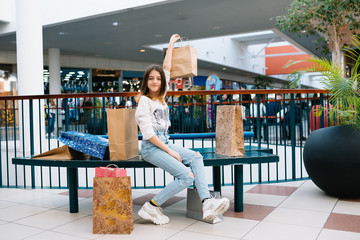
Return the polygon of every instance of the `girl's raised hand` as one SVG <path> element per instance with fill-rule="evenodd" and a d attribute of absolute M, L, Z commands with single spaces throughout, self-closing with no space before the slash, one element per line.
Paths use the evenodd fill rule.
<path fill-rule="evenodd" d="M 178 34 L 173 34 L 170 39 L 170 43 L 174 43 L 180 39 L 180 35 Z"/>

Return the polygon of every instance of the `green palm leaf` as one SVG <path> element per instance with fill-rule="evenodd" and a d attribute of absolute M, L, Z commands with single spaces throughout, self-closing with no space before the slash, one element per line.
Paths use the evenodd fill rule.
<path fill-rule="evenodd" d="M 313 58 L 305 60 L 295 61 L 290 61 L 283 67 L 286 68 L 298 63 L 307 62 L 313 63 L 312 66 L 306 68 L 295 72 L 292 74 L 297 74 L 307 72 L 321 72 L 324 76 L 320 81 L 329 92 L 329 102 L 330 106 L 329 109 L 321 108 L 316 111 L 317 115 L 324 113 L 329 117 L 331 122 L 335 121 L 342 125 L 346 124 L 354 126 L 356 129 L 360 130 L 360 86 L 359 82 L 360 78 L 360 74 L 358 70 L 360 66 L 360 38 L 354 35 L 352 43 L 355 48 L 345 48 L 346 56 L 354 60 L 355 64 L 352 71 L 351 77 L 347 78 L 345 77 L 344 70 L 339 66 L 324 58 Z M 297 85 L 300 79 L 295 77 L 289 77 L 290 85 Z"/>

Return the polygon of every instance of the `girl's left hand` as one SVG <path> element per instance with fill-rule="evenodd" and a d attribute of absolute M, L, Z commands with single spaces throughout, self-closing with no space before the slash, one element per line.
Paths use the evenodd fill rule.
<path fill-rule="evenodd" d="M 170 39 L 170 43 L 174 43 L 180 39 L 180 35 L 178 34 L 173 34 Z"/>
<path fill-rule="evenodd" d="M 176 152 L 170 149 L 168 153 L 170 155 L 176 159 L 180 162 L 182 162 L 182 160 L 178 152 Z"/>

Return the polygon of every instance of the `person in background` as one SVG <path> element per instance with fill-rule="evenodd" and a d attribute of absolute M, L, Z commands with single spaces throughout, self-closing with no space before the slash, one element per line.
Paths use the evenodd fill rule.
<path fill-rule="evenodd" d="M 56 106 L 55 99 L 51 99 L 53 98 L 49 99 L 49 102 L 46 107 L 48 107 L 47 115 L 48 119 L 48 124 L 47 133 L 50 139 L 54 134 L 55 127 L 56 115 Z"/>
<path fill-rule="evenodd" d="M 281 95 L 276 94 L 274 100 L 269 100 L 267 106 L 267 110 L 266 108 L 268 115 L 269 119 L 268 119 L 270 124 L 271 123 L 273 124 L 277 122 L 276 115 L 280 112 L 281 108 L 281 103 L 282 105 L 281 99 Z"/>
<path fill-rule="evenodd" d="M 223 94 L 221 96 L 221 102 L 230 102 L 231 95 Z M 221 90 L 227 90 L 223 88 L 222 88 Z M 220 98 L 219 101 L 220 103 Z"/>
<path fill-rule="evenodd" d="M 68 101 L 68 105 L 69 117 L 70 122 L 74 122 L 76 121 L 75 108 L 75 102 L 74 98 L 70 98 Z"/>
<path fill-rule="evenodd" d="M 93 105 L 93 101 L 88 97 L 85 97 L 84 102 L 83 100 L 81 108 L 82 107 L 84 111 L 84 123 L 88 123 L 90 121 L 94 104 Z"/>
<path fill-rule="evenodd" d="M 250 112 L 250 106 L 251 98 L 250 94 L 242 94 L 241 97 L 241 101 L 243 121 L 244 130 L 250 131 L 251 126 L 250 121 L 250 119 L 246 119 L 246 116 L 249 116 Z M 247 90 L 247 86 L 244 84 L 243 83 L 240 87 L 241 90 Z"/>
<path fill-rule="evenodd" d="M 248 110 L 250 106 L 251 97 L 250 94 L 243 94 L 242 97 L 241 101 L 243 102 L 241 104 Z M 242 84 L 240 88 L 242 90 L 247 90 L 247 86 L 244 84 Z"/>
<path fill-rule="evenodd" d="M 160 206 L 170 198 L 190 186 L 194 181 L 201 200 L 202 200 L 203 218 L 207 220 L 211 220 L 215 219 L 217 215 L 226 211 L 229 207 L 230 203 L 227 198 L 216 199 L 211 196 L 205 176 L 205 170 L 202 156 L 199 152 L 195 152 L 180 146 L 178 146 L 169 141 L 168 129 L 170 125 L 169 114 L 169 109 L 165 101 L 165 97 L 169 87 L 171 64 L 171 60 L 174 43 L 181 38 L 178 34 L 173 34 L 170 39 L 169 44 L 163 63 L 163 67 L 156 65 L 150 65 L 145 71 L 138 98 L 138 107 L 136 111 L 135 118 L 143 137 L 141 148 L 142 158 L 150 163 L 166 171 L 174 176 L 175 180 L 166 186 L 152 199 L 144 204 L 138 212 L 139 216 L 152 222 L 159 225 L 169 223 L 169 218 L 163 214 Z M 189 170 L 185 165 L 191 166 Z"/>
<path fill-rule="evenodd" d="M 132 108 L 133 105 L 131 100 L 130 97 L 126 97 L 125 109 L 126 108 Z"/>
<path fill-rule="evenodd" d="M 258 133 L 258 124 L 257 119 L 260 118 L 260 130 L 259 128 L 260 136 L 258 137 L 262 138 L 262 129 L 261 127 L 265 121 L 264 117 L 266 116 L 266 110 L 264 102 L 265 100 L 265 96 L 266 95 L 262 94 L 260 96 L 260 103 L 254 102 L 250 104 L 250 116 L 252 120 L 253 127 L 253 131 L 255 136 L 254 139 L 257 139 Z M 258 109 L 257 107 L 258 103 L 260 106 L 260 111 L 258 114 Z M 257 100 L 256 96 L 254 100 Z"/>

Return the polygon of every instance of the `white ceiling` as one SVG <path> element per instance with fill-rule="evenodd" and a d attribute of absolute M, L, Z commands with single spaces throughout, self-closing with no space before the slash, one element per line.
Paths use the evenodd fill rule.
<path fill-rule="evenodd" d="M 185 0 L 172 2 L 165 4 L 137 9 L 131 9 L 117 13 L 85 19 L 44 27 L 43 32 L 43 43 L 45 54 L 48 48 L 60 48 L 62 54 L 69 55 L 95 56 L 107 58 L 151 62 L 161 62 L 163 54 L 160 50 L 148 49 L 144 54 L 139 51 L 144 46 L 166 43 L 173 32 L 192 39 L 196 39 L 261 31 L 275 28 L 275 21 L 269 19 L 285 13 L 284 9 L 288 6 L 291 0 Z M 296 35 L 289 35 L 292 42 L 301 45 L 306 51 L 316 55 L 320 55 L 313 42 L 316 37 L 310 38 L 303 37 L 299 39 Z M 0 37 L 0 50 L 16 51 L 15 33 Z M 249 37 L 238 41 L 253 41 L 265 42 L 264 38 Z M 211 64 L 199 61 L 199 67 L 212 68 Z M 242 74 L 235 69 L 228 69 L 235 74 Z M 113 26 L 112 22 L 119 22 L 118 26 Z M 280 39 L 276 35 L 275 40 Z"/>

